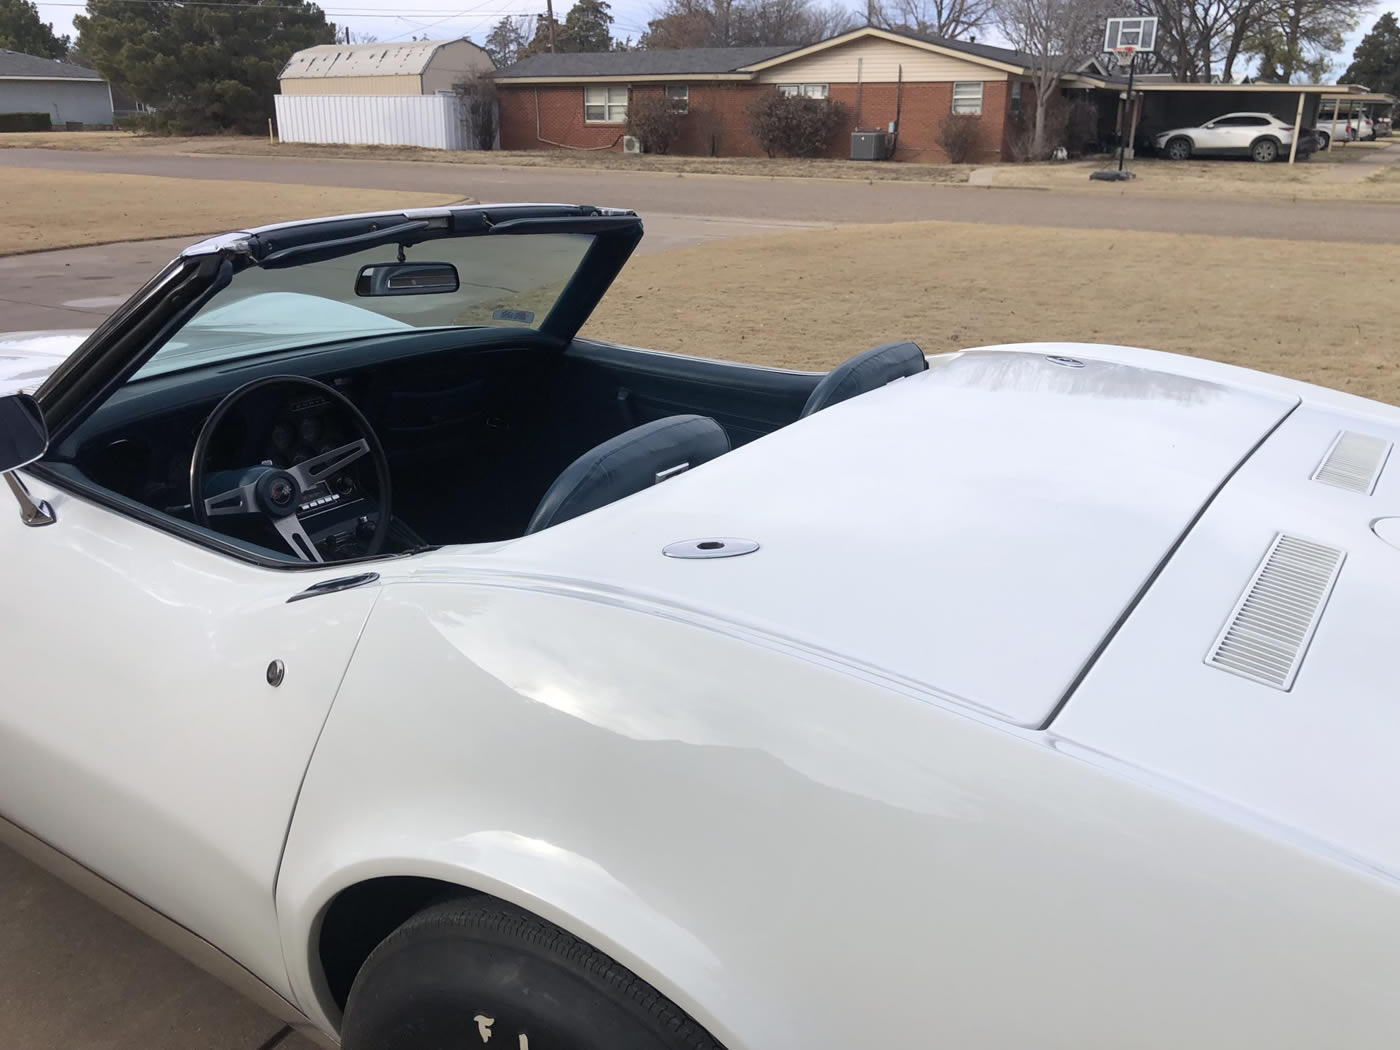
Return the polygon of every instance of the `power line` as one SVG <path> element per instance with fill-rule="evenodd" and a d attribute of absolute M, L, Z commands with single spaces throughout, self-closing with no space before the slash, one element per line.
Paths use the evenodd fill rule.
<path fill-rule="evenodd" d="M 382 12 L 382 8 L 320 8 L 323 14 L 352 16 L 359 18 L 400 18 L 406 15 L 429 18 L 441 13 L 437 10 L 417 10 L 390 14 Z M 233 8 L 262 11 L 278 10 L 284 6 L 253 3 L 233 3 L 226 0 L 178 0 L 181 7 Z M 43 7 L 86 8 L 87 2 L 51 2 L 47 0 L 40 0 Z M 164 4 L 173 0 L 104 0 L 108 2 L 138 5 Z M 495 15 L 516 14 L 520 11 L 482 11 L 482 15 Z M 448 16 L 443 22 L 457 16 Z M 296 10 L 287 6 L 286 10 Z"/>

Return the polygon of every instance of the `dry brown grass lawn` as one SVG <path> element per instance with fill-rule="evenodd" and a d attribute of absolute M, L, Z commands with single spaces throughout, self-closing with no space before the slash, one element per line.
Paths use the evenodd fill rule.
<path fill-rule="evenodd" d="M 6 168 L 2 176 L 7 215 L 0 240 L 0 255 L 117 241 L 206 234 L 293 219 L 390 208 L 433 206 L 458 200 L 450 195 L 144 176 L 70 172 L 40 169 Z"/>
<path fill-rule="evenodd" d="M 974 181 L 981 185 L 1050 189 L 1131 195 L 1237 196 L 1255 199 L 1400 201 L 1400 179 L 1367 177 L 1375 162 L 1373 151 L 1353 149 L 1356 143 L 1293 165 L 1284 163 L 1260 164 L 1244 159 L 1218 159 L 1175 162 L 1154 158 L 1135 159 L 1126 166 L 1139 177 L 1126 183 L 1092 183 L 1088 175 L 1098 168 L 1115 166 L 1109 161 L 1006 165 L 979 171 Z M 1395 165 L 1379 168 L 1377 173 L 1390 173 Z M 1370 155 L 1370 163 L 1358 164 Z M 1400 164 L 1400 149 L 1395 158 Z"/>
<path fill-rule="evenodd" d="M 413 147 L 320 145 L 292 143 L 270 143 L 264 137 L 249 136 L 165 137 L 135 135 L 127 132 L 37 133 L 0 134 L 0 148 L 39 148 L 68 150 L 219 154 L 424 162 L 523 167 L 538 167 L 680 174 L 703 174 L 773 178 L 796 177 L 878 181 L 908 181 L 924 183 L 961 183 L 967 181 L 971 166 L 867 162 L 824 159 L 776 158 L 716 158 L 683 156 L 627 155 L 614 151 L 537 150 L 521 151 L 446 151 Z"/>
<path fill-rule="evenodd" d="M 824 369 L 879 341 L 910 337 L 931 353 L 1000 342 L 1056 340 L 1120 343 L 1190 354 L 1286 375 L 1400 404 L 1400 339 L 1383 306 L 1400 296 L 1395 247 L 928 222 L 761 235 L 673 250 L 632 260 L 585 329 L 583 335 L 686 353 L 804 369 Z M 1335 276 L 1366 273 L 1364 302 L 1354 285 Z"/>

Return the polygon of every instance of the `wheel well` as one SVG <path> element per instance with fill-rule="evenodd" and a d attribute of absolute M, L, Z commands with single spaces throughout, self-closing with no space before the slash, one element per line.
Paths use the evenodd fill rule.
<path fill-rule="evenodd" d="M 433 879 L 413 877 L 383 877 L 360 883 L 343 890 L 331 901 L 322 918 L 317 945 L 317 954 L 326 990 L 338 1009 L 344 1010 L 355 977 L 373 949 L 400 925 L 429 904 L 448 897 L 476 896 L 475 892 L 454 884 Z"/>

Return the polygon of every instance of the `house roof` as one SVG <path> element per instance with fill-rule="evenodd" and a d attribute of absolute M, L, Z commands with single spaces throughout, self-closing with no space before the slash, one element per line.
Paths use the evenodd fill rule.
<path fill-rule="evenodd" d="M 692 78 L 752 80 L 759 71 L 864 38 L 873 37 L 918 48 L 954 54 L 1005 71 L 1022 73 L 1036 61 L 1027 53 L 999 46 L 866 26 L 809 45 L 741 48 L 704 48 L 667 50 L 583 53 L 546 53 L 534 55 L 496 72 L 497 79 L 530 82 L 569 81 L 592 79 L 621 81 L 643 79 Z"/>
<path fill-rule="evenodd" d="M 530 56 L 497 72 L 496 79 L 533 78 L 586 78 L 590 77 L 710 75 L 733 73 L 747 66 L 795 50 L 790 46 L 737 48 L 697 48 L 666 50 L 577 53 L 543 53 Z"/>
<path fill-rule="evenodd" d="M 281 72 L 279 79 L 317 79 L 322 78 L 409 75 L 420 75 L 425 72 L 437 51 L 445 45 L 471 41 L 458 40 L 410 41 L 395 43 L 341 44 L 317 45 L 294 53 Z"/>
<path fill-rule="evenodd" d="M 80 66 L 0 48 L 0 79 L 46 79 L 103 81 L 102 76 L 94 70 Z"/>

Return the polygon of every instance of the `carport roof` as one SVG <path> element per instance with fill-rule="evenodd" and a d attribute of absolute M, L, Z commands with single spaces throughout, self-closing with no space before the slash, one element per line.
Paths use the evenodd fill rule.
<path fill-rule="evenodd" d="M 1366 101 L 1394 101 L 1393 96 L 1370 93 L 1363 85 L 1331 84 L 1294 84 L 1255 82 L 1247 84 L 1237 83 L 1207 83 L 1183 82 L 1151 76 L 1135 78 L 1134 90 L 1138 92 L 1241 93 L 1266 94 L 1312 94 Z M 1078 78 L 1106 87 L 1127 88 L 1128 76 L 1098 76 L 1083 72 Z"/>
<path fill-rule="evenodd" d="M 0 79 L 75 80 L 102 81 L 102 77 L 97 71 L 76 65 L 0 48 Z"/>

